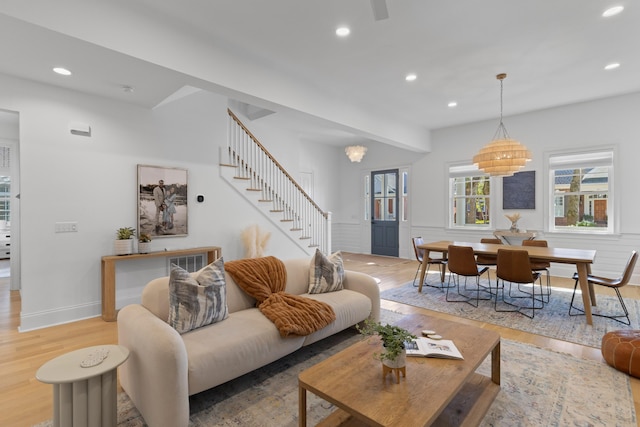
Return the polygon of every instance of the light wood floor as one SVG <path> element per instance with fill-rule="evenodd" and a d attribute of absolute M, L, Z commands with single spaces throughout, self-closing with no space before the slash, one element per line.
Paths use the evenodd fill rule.
<path fill-rule="evenodd" d="M 20 306 L 19 292 L 9 290 L 8 278 L 0 278 L 0 427 L 28 427 L 52 417 L 52 386 L 38 382 L 35 378 L 36 370 L 49 359 L 76 349 L 96 345 L 117 344 L 117 326 L 115 322 L 108 323 L 96 318 L 24 333 L 18 333 Z M 495 330 L 504 338 L 523 342 L 593 360 L 602 361 L 601 352 L 596 349 L 477 321 L 469 320 L 383 300 L 381 307 L 404 313 L 423 313 Z M 367 273 L 379 279 L 381 290 L 401 285 L 413 279 L 418 263 L 412 260 L 347 253 L 343 253 L 346 269 Z M 636 413 L 640 416 L 640 380 L 631 377 Z M 640 286 L 628 286 L 622 289 L 626 298 L 640 298 Z M 552 278 L 552 286 L 572 287 L 574 282 L 564 279 Z M 604 320 L 595 318 L 593 322 Z M 598 293 L 607 293 L 598 289 Z"/>

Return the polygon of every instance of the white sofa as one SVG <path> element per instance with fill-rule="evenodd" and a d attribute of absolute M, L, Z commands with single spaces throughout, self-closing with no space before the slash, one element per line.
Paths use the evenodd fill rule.
<path fill-rule="evenodd" d="M 143 290 L 142 303 L 124 306 L 117 315 L 119 343 L 130 350 L 130 357 L 119 369 L 120 383 L 150 427 L 187 427 L 189 418 L 189 396 L 214 387 L 268 364 L 305 346 L 347 328 L 368 318 L 379 321 L 380 309 L 379 287 L 371 276 L 359 272 L 345 271 L 344 289 L 336 292 L 308 295 L 308 291 L 310 259 L 283 260 L 287 273 L 286 293 L 301 295 L 328 303 L 336 313 L 336 321 L 308 336 L 290 336 L 282 339 L 277 328 L 255 306 L 255 300 L 242 291 L 226 272 L 227 299 L 229 317 L 223 321 L 199 328 L 181 335 L 167 323 L 169 315 L 169 277 L 158 278 L 148 283 Z"/>

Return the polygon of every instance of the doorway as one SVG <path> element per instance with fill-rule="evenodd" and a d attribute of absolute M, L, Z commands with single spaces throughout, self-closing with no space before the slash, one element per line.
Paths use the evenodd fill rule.
<path fill-rule="evenodd" d="M 19 231 L 20 227 L 19 194 L 19 113 L 0 109 L 0 257 L 1 262 L 0 269 L 4 279 L 9 278 L 9 291 L 21 290 L 20 276 L 19 248 L 20 236 Z"/>
<path fill-rule="evenodd" d="M 398 203 L 398 183 L 399 169 L 391 169 L 393 170 L 372 171 L 371 176 L 371 253 L 377 255 L 382 255 L 398 257 L 399 251 L 399 226 Z"/>

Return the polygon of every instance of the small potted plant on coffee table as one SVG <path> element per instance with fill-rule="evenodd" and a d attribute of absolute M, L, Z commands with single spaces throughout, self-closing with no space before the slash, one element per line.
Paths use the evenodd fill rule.
<path fill-rule="evenodd" d="M 382 362 L 388 369 L 383 368 L 383 376 L 392 370 L 402 369 L 403 374 L 406 363 L 406 357 L 405 342 L 416 339 L 415 335 L 400 327 L 388 324 L 383 325 L 379 322 L 375 322 L 367 319 L 362 326 L 356 325 L 356 329 L 365 337 L 378 336 L 382 342 L 383 347 L 383 351 L 374 353 L 374 357 Z M 398 379 L 399 383 L 399 372 L 396 372 Z"/>

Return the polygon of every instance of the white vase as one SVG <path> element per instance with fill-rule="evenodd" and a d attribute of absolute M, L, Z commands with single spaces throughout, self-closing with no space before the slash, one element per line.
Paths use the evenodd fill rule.
<path fill-rule="evenodd" d="M 400 368 L 406 366 L 406 350 L 403 349 L 402 351 L 396 358 L 392 360 L 388 360 L 386 359 L 381 362 L 386 366 L 390 368 L 395 368 L 393 369 Z"/>
<path fill-rule="evenodd" d="M 115 254 L 118 255 L 128 255 L 133 253 L 133 239 L 128 239 L 124 240 L 115 240 L 114 243 Z"/>
<path fill-rule="evenodd" d="M 151 243 L 149 242 L 139 242 L 138 247 L 138 252 L 142 254 L 146 254 L 150 252 L 151 250 Z"/>

